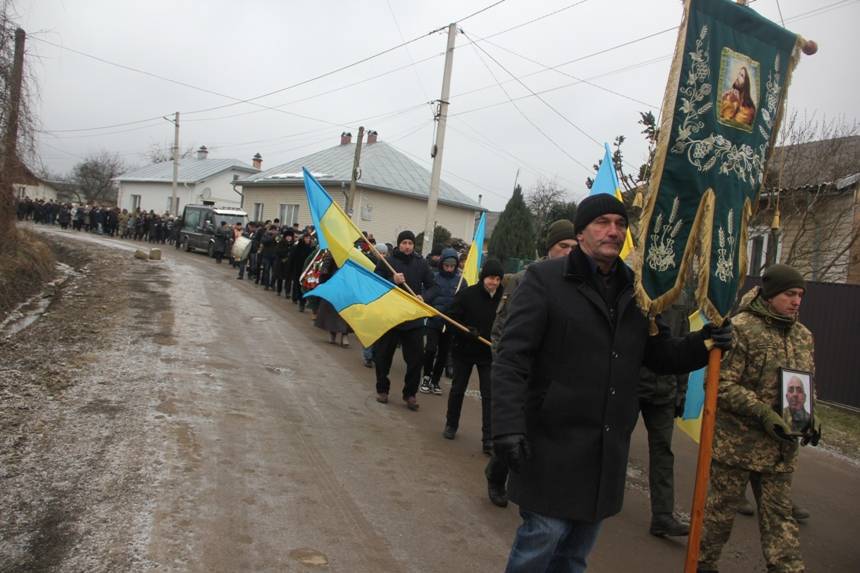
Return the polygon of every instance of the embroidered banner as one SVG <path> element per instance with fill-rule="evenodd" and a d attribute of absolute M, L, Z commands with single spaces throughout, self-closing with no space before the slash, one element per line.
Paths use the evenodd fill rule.
<path fill-rule="evenodd" d="M 637 296 L 642 308 L 655 315 L 670 304 L 680 292 L 698 244 L 700 257 L 694 269 L 698 275 L 697 302 L 709 320 L 718 323 L 730 312 L 746 272 L 747 225 L 764 179 L 765 167 L 779 126 L 785 94 L 803 39 L 764 18 L 750 8 L 727 0 L 688 0 L 663 104 L 660 136 L 640 231 L 641 251 L 636 258 Z"/>

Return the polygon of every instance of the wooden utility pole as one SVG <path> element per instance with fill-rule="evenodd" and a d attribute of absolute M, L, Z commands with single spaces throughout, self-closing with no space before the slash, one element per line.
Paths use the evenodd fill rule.
<path fill-rule="evenodd" d="M 360 125 L 358 132 L 358 137 L 356 145 L 350 185 L 349 191 L 347 197 L 346 212 L 352 221 L 358 225 L 358 218 L 354 212 L 354 207 L 357 188 L 357 181 L 359 177 L 360 169 L 360 160 L 364 131 L 364 127 Z"/>
<path fill-rule="evenodd" d="M 178 176 L 179 148 L 179 112 L 176 111 L 174 118 L 175 133 L 173 151 L 173 172 L 171 194 L 172 199 L 171 208 L 171 212 L 174 217 L 178 216 L 177 194 Z"/>
<path fill-rule="evenodd" d="M 441 96 L 437 118 L 436 138 L 432 154 L 433 162 L 426 219 L 425 222 L 423 250 L 424 254 L 431 252 L 433 243 L 442 166 L 443 151 L 448 109 L 453 58 L 457 28 L 456 23 L 451 23 L 448 28 L 448 37 L 445 61 Z"/>
<path fill-rule="evenodd" d="M 6 130 L 3 143 L 3 164 L 2 185 L 0 185 L 0 237 L 8 237 L 14 233 L 14 194 L 13 185 L 14 177 L 18 170 L 17 147 L 18 127 L 23 78 L 23 66 L 24 50 L 26 34 L 23 29 L 17 28 L 15 32 L 15 43 L 12 72 L 10 80 L 10 88 Z"/>

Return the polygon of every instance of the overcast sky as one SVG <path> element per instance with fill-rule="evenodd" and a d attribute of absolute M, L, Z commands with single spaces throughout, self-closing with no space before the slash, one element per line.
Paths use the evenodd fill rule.
<path fill-rule="evenodd" d="M 492 210 L 501 210 L 510 196 L 518 168 L 520 182 L 527 191 L 539 177 L 555 179 L 576 199 L 584 195 L 588 168 L 602 156 L 600 143 L 624 134 L 627 163 L 639 166 L 647 151 L 637 123 L 640 111 L 659 111 L 676 37 L 675 27 L 680 23 L 682 4 L 679 0 L 508 0 L 462 21 L 494 0 L 325 0 L 289 1 L 183 0 L 136 2 L 121 0 L 18 0 L 18 20 L 28 34 L 28 62 L 38 81 L 38 149 L 42 163 L 54 173 L 67 173 L 83 156 L 104 150 L 118 153 L 128 165 L 143 165 L 150 145 L 172 145 L 174 126 L 160 117 L 181 112 L 181 148 L 208 146 L 211 157 L 237 158 L 248 162 L 259 151 L 265 169 L 339 143 L 340 132 L 364 126 L 429 169 L 434 129 L 431 101 L 440 98 L 446 32 L 429 33 L 461 20 L 454 60 L 443 178 Z M 757 0 L 750 7 L 777 22 L 780 8 L 788 29 L 819 42 L 819 54 L 801 59 L 789 92 L 788 109 L 857 122 L 859 0 Z M 361 63 L 365 58 L 419 37 L 416 41 Z M 541 95 L 563 118 L 527 90 Z M 308 80 L 343 67 L 347 68 L 313 81 Z M 271 93 L 250 103 L 236 102 Z M 650 35 L 627 46 L 605 50 Z M 558 71 L 544 69 L 564 63 Z"/>

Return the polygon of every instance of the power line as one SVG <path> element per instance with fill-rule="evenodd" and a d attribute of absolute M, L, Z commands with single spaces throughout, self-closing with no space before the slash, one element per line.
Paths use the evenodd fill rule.
<path fill-rule="evenodd" d="M 579 165 L 588 172 L 592 172 L 586 165 L 574 157 L 568 152 L 536 123 L 528 117 L 516 103 L 504 87 L 499 81 L 495 74 L 479 54 L 478 55 L 480 60 L 513 106 L 524 119 L 541 135 L 556 147 L 560 152 Z M 475 48 L 480 49 L 468 36 L 466 36 Z M 513 76 L 505 67 L 499 66 L 508 73 Z"/>
<path fill-rule="evenodd" d="M 589 0 L 580 0 L 561 8 L 516 25 L 501 31 L 499 31 L 488 36 L 485 38 L 490 38 L 504 34 L 547 18 L 561 13 L 565 11 L 583 4 Z"/>
<path fill-rule="evenodd" d="M 593 80 L 656 63 L 671 58 L 673 54 L 666 54 L 654 58 L 591 76 L 587 80 Z M 468 109 L 450 114 L 449 117 L 461 116 L 478 111 L 480 111 L 507 104 L 507 100 Z M 580 81 L 574 81 L 535 92 L 541 95 L 564 89 L 584 83 Z M 513 99 L 517 101 L 533 97 L 530 93 Z M 480 89 L 486 89 L 497 86 L 491 85 Z M 527 74 L 525 77 L 532 74 Z"/>
<path fill-rule="evenodd" d="M 560 70 L 558 66 L 548 66 L 540 62 L 511 50 L 493 42 L 483 39 L 487 43 L 496 47 L 533 64 L 540 66 L 548 71 L 554 71 L 568 77 L 576 80 L 580 83 L 584 83 L 588 85 L 617 96 L 653 109 L 658 109 L 658 106 L 649 103 L 592 82 L 588 80 Z M 482 41 L 481 37 L 476 40 Z"/>

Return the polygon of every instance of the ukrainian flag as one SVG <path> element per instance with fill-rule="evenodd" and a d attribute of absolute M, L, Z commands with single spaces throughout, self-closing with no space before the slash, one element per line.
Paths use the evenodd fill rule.
<path fill-rule="evenodd" d="M 594 195 L 604 193 L 614 195 L 618 200 L 623 202 L 620 183 L 618 179 L 610 151 L 609 145 L 605 143 L 605 155 L 596 175 L 590 191 L 590 195 Z M 633 250 L 633 243 L 630 229 L 628 227 L 626 238 L 620 254 L 621 260 L 626 260 Z"/>
<path fill-rule="evenodd" d="M 473 240 L 469 249 L 463 270 L 463 278 L 468 286 L 472 286 L 478 282 L 483 255 L 483 246 L 485 234 L 485 226 L 486 212 L 482 214 L 475 232 Z"/>
<path fill-rule="evenodd" d="M 343 266 L 346 260 L 352 260 L 363 267 L 372 271 L 376 265 L 354 246 L 356 241 L 364 238 L 362 233 L 307 169 L 303 168 L 304 183 L 314 226 L 316 230 L 320 249 L 328 249 L 338 266 Z"/>
<path fill-rule="evenodd" d="M 676 419 L 677 426 L 694 440 L 698 445 L 700 437 L 703 407 L 705 399 L 704 381 L 706 368 L 702 368 L 689 374 L 684 411 L 681 417 Z M 688 318 L 691 332 L 701 330 L 706 322 L 704 315 L 697 309 Z"/>
<path fill-rule="evenodd" d="M 318 296 L 329 301 L 342 318 L 350 325 L 363 346 L 368 347 L 394 326 L 410 320 L 438 315 L 438 311 L 407 293 L 382 277 L 365 269 L 351 260 L 347 260 L 341 268 L 327 281 L 306 294 L 306 296 Z"/>

